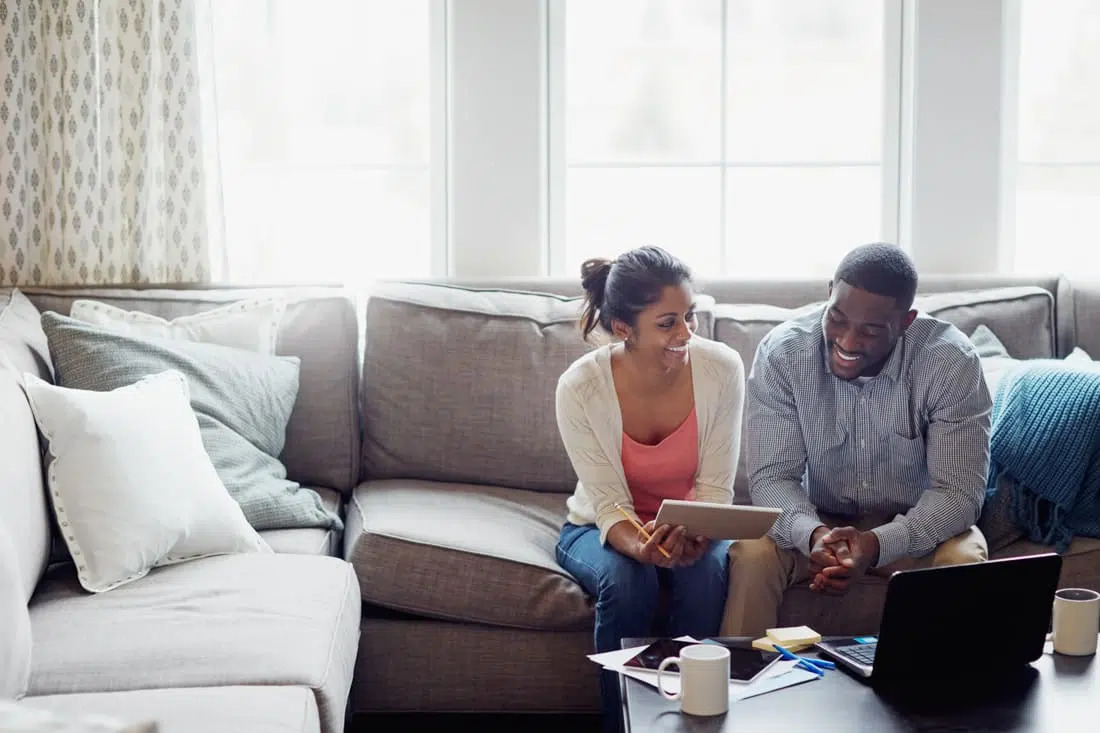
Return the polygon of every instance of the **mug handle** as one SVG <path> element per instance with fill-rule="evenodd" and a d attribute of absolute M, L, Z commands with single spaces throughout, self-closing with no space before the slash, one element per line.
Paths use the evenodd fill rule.
<path fill-rule="evenodd" d="M 672 695 L 663 688 L 661 680 L 661 674 L 669 666 L 673 664 L 679 665 L 682 660 L 678 657 L 670 657 L 662 660 L 657 670 L 657 688 L 662 696 L 669 700 L 679 700 L 682 696 L 683 682 L 681 673 L 681 692 Z"/>

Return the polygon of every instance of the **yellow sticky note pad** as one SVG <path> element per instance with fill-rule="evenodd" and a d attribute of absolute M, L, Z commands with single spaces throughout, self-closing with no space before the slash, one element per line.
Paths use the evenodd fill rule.
<path fill-rule="evenodd" d="M 795 646 L 802 648 L 821 642 L 821 635 L 808 626 L 804 626 L 775 628 L 766 630 L 767 638 L 789 650 L 794 651 Z"/>
<path fill-rule="evenodd" d="M 775 652 L 774 644 L 777 643 L 768 637 L 762 637 L 752 642 L 752 647 L 759 650 L 764 651 Z M 788 651 L 795 653 L 812 647 L 812 644 L 798 644 L 794 645 L 786 644 L 781 646 Z"/>

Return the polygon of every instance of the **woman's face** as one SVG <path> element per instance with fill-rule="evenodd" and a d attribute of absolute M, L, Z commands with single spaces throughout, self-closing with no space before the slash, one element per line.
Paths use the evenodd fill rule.
<path fill-rule="evenodd" d="M 696 330 L 697 322 L 694 294 L 690 283 L 684 282 L 677 286 L 665 286 L 660 298 L 640 312 L 633 327 L 616 322 L 616 335 L 629 341 L 628 347 L 632 353 L 651 363 L 660 365 L 670 369 L 684 365 L 688 359 L 688 342 Z"/>

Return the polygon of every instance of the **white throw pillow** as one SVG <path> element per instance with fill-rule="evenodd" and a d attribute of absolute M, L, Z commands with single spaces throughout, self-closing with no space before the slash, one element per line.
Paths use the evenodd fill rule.
<path fill-rule="evenodd" d="M 271 355 L 276 353 L 278 330 L 287 305 L 283 300 L 245 300 L 192 315 L 178 317 L 170 321 L 139 311 L 129 311 L 97 301 L 89 300 L 74 300 L 69 315 L 78 320 L 137 337 L 173 339 L 210 343 Z"/>
<path fill-rule="evenodd" d="M 1091 356 L 1084 350 L 1080 347 L 1075 347 L 1065 358 L 1066 362 L 1078 364 L 1088 364 L 1093 362 Z"/>
<path fill-rule="evenodd" d="M 241 509 L 224 488 L 203 445 L 196 417 L 190 405 L 187 381 L 178 371 L 170 370 L 108 392 L 87 391 L 54 386 L 30 374 L 24 374 L 24 387 L 40 430 L 48 440 L 53 459 L 48 468 L 48 486 L 58 526 L 74 560 L 82 587 L 99 593 L 145 576 L 151 568 L 216 554 L 272 551 L 245 519 Z"/>

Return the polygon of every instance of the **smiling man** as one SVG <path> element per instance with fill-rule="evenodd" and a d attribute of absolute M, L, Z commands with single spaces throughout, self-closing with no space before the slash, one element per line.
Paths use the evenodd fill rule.
<path fill-rule="evenodd" d="M 878 243 L 855 248 L 838 265 L 824 307 L 776 327 L 759 345 L 747 384 L 747 466 L 753 503 L 785 510 L 767 538 L 732 544 L 729 589 L 722 634 L 759 636 L 776 624 L 784 589 L 807 579 L 815 592 L 842 596 L 854 580 L 867 572 L 882 575 L 913 567 L 984 561 L 988 556 L 986 541 L 975 525 L 982 505 L 988 467 L 991 401 L 974 347 L 957 327 L 913 310 L 918 275 L 910 258 L 896 246 Z"/>

